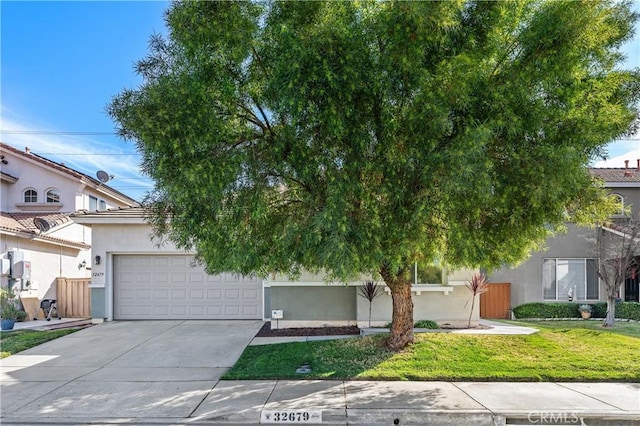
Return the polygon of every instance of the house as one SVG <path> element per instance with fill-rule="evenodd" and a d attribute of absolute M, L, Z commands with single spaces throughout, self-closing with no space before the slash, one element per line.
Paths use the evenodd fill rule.
<path fill-rule="evenodd" d="M 21 291 L 21 297 L 56 298 L 55 282 L 57 277 L 76 278 L 89 278 L 91 274 L 91 228 L 73 222 L 70 214 L 79 209 L 99 210 L 140 205 L 137 201 L 89 176 L 30 152 L 28 148 L 21 150 L 0 142 L 0 264 L 2 268 L 0 275 L 2 288 L 9 285 Z"/>
<path fill-rule="evenodd" d="M 510 303 L 512 307 L 531 302 L 552 302 L 573 301 L 591 303 L 606 300 L 606 294 L 596 272 L 598 253 L 595 243 L 597 229 L 582 228 L 572 224 L 567 224 L 568 230 L 565 234 L 560 234 L 547 240 L 545 250 L 532 253 L 529 259 L 515 268 L 503 268 L 492 273 L 490 277 L 492 282 L 511 283 L 511 292 Z M 623 207 L 629 207 L 631 216 L 636 217 L 640 214 L 640 159 L 637 164 L 634 168 L 630 168 L 628 162 L 626 168 L 590 168 L 592 175 L 602 180 L 605 186 L 620 203 L 620 211 L 612 219 L 612 225 L 602 227 L 601 231 L 616 238 L 616 228 L 627 219 Z M 640 302 L 638 288 L 638 275 L 632 272 L 621 290 L 620 299 L 627 301 Z"/>
<path fill-rule="evenodd" d="M 304 274 L 293 281 L 284 276 L 272 275 L 266 278 L 241 276 L 231 273 L 209 276 L 202 267 L 193 264 L 193 255 L 179 250 L 170 243 L 158 245 L 150 237 L 152 229 L 145 219 L 144 208 L 135 207 L 95 212 L 79 212 L 73 215 L 74 221 L 91 227 L 93 256 L 92 269 L 92 315 L 95 322 L 116 320 L 195 319 L 273 319 L 272 327 L 305 327 L 309 326 L 368 325 L 369 302 L 357 292 L 364 279 L 355 279 L 348 283 L 326 283 L 320 275 Z M 469 315 L 469 302 L 471 294 L 464 285 L 473 271 L 444 272 L 440 283 L 417 283 L 412 288 L 415 320 L 429 319 L 444 323 L 465 325 Z M 391 320 L 392 308 L 390 295 L 385 291 L 372 305 L 372 324 L 383 325 Z M 477 321 L 479 313 L 476 309 L 473 320 Z"/>

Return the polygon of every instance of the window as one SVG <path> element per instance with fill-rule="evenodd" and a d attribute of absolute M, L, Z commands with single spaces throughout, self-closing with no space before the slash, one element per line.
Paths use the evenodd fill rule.
<path fill-rule="evenodd" d="M 98 200 L 97 198 L 93 196 L 89 196 L 89 211 L 96 211 L 98 208 Z"/>
<path fill-rule="evenodd" d="M 595 300 L 599 298 L 599 281 L 597 277 L 597 263 L 596 259 L 543 259 L 543 294 L 544 300 L 567 301 Z"/>
<path fill-rule="evenodd" d="M 416 262 L 412 271 L 411 272 L 412 280 L 414 285 L 421 284 L 442 284 L 442 268 L 438 266 L 428 262 Z"/>
<path fill-rule="evenodd" d="M 99 210 L 105 210 L 107 209 L 106 202 L 103 200 L 99 200 Z"/>
<path fill-rule="evenodd" d="M 24 203 L 37 203 L 37 191 L 33 189 L 29 189 L 24 192 Z"/>
<path fill-rule="evenodd" d="M 46 202 L 49 203 L 60 203 L 60 194 L 59 190 L 55 189 L 51 189 L 46 192 Z"/>
<path fill-rule="evenodd" d="M 617 206 L 616 213 L 615 211 L 614 216 L 624 216 L 625 214 L 624 207 L 624 198 L 622 195 L 618 194 L 611 194 L 611 196 L 614 200 Z"/>

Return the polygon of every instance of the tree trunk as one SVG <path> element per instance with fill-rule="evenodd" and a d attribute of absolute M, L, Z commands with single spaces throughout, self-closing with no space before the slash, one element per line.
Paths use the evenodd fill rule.
<path fill-rule="evenodd" d="M 403 278 L 401 273 L 396 276 L 389 274 L 387 270 L 383 268 L 381 275 L 386 284 L 391 289 L 392 303 L 392 324 L 389 337 L 387 341 L 387 347 L 393 351 L 397 351 L 414 342 L 413 319 L 413 303 L 411 295 L 411 280 Z"/>
<path fill-rule="evenodd" d="M 470 313 L 468 321 L 468 327 L 466 328 L 471 328 L 471 321 L 474 308 L 476 295 L 474 293 L 472 296 L 472 301 Z"/>
<path fill-rule="evenodd" d="M 607 311 L 603 326 L 607 327 L 613 327 L 615 322 L 615 298 L 609 295 L 608 294 L 607 301 Z"/>

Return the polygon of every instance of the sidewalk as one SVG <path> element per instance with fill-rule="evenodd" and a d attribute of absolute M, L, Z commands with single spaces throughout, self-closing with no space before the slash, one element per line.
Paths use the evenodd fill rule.
<path fill-rule="evenodd" d="M 2 419 L 2 425 L 75 424 L 97 423 L 102 424 L 200 424 L 215 425 L 242 424 L 246 425 L 292 423 L 280 420 L 286 415 L 301 423 L 332 425 L 465 425 L 492 426 L 516 424 L 533 425 L 640 425 L 640 384 L 606 383 L 511 383 L 327 381 L 302 381 L 220 381 L 189 410 L 172 411 L 171 407 L 184 401 L 186 395 L 177 394 L 175 399 L 163 401 L 155 410 L 138 409 L 134 406 L 149 407 L 143 393 L 127 405 L 113 408 L 112 417 L 90 417 L 87 411 L 87 402 L 68 400 L 64 418 L 53 414 L 54 407 L 48 407 L 51 414 L 31 417 L 24 411 L 18 416 L 7 416 Z M 112 405 L 105 399 L 100 404 Z"/>

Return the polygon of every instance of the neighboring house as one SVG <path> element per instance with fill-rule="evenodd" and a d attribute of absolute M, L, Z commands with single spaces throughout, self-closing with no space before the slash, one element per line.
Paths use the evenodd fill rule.
<path fill-rule="evenodd" d="M 369 305 L 367 300 L 358 295 L 358 288 L 364 281 L 359 279 L 347 284 L 323 282 L 323 277 L 304 274 L 294 282 L 282 276 L 271 276 L 264 280 L 257 277 L 244 277 L 229 273 L 212 276 L 205 273 L 202 267 L 193 265 L 193 255 L 176 249 L 171 243 L 157 245 L 151 239 L 151 226 L 145 221 L 143 208 L 132 208 L 93 212 L 78 212 L 73 217 L 74 221 L 91 227 L 93 256 L 92 275 L 92 315 L 95 322 L 107 320 L 174 319 L 272 319 L 272 310 L 282 311 L 282 318 L 272 321 L 272 327 L 283 327 L 368 324 Z M 465 288 L 465 282 L 470 278 L 472 270 L 446 274 L 441 284 L 418 284 L 413 287 L 414 319 L 433 319 L 441 323 L 465 325 L 469 314 L 471 293 Z M 372 303 L 372 324 L 385 325 L 391 320 L 392 308 L 390 295 L 386 292 Z M 477 321 L 479 312 L 476 308 L 473 319 Z"/>
<path fill-rule="evenodd" d="M 91 274 L 91 228 L 75 223 L 70 217 L 71 212 L 82 209 L 99 210 L 140 205 L 137 201 L 117 191 L 94 178 L 30 152 L 28 148 L 21 150 L 0 142 L 0 263 L 2 267 L 0 274 L 0 283 L 4 288 L 9 284 L 22 291 L 21 297 L 56 298 L 56 290 L 53 284 L 58 277 L 75 278 L 88 278 Z"/>
<path fill-rule="evenodd" d="M 606 300 L 606 295 L 602 284 L 598 278 L 596 270 L 598 259 L 598 251 L 595 245 L 597 229 L 580 228 L 572 224 L 568 224 L 568 231 L 547 240 L 545 250 L 532 253 L 530 258 L 517 267 L 510 269 L 506 268 L 493 272 L 490 277 L 492 282 L 504 282 L 511 283 L 511 307 L 532 302 L 554 302 L 573 301 L 589 303 Z M 631 217 L 637 218 L 640 213 L 640 160 L 634 168 L 621 168 L 593 168 L 589 171 L 603 181 L 605 186 L 620 202 L 620 212 L 612 218 L 613 225 L 601 228 L 602 232 L 617 238 L 616 228 L 627 219 L 623 207 L 629 208 Z M 640 302 L 638 288 L 638 275 L 633 270 L 621 290 L 620 299 L 627 301 Z"/>

